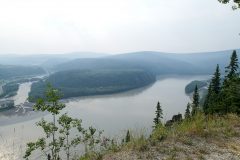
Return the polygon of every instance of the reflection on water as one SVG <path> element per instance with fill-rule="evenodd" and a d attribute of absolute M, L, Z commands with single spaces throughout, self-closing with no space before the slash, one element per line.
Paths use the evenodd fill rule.
<path fill-rule="evenodd" d="M 170 119 L 173 114 L 184 113 L 187 104 L 190 100 L 184 91 L 186 85 L 191 81 L 197 79 L 207 79 L 207 76 L 194 77 L 175 77 L 161 78 L 155 83 L 145 88 L 119 94 L 78 98 L 71 99 L 65 102 L 67 107 L 61 112 L 63 113 L 68 112 L 71 116 L 83 119 L 83 124 L 87 126 L 92 125 L 100 129 L 105 130 L 105 134 L 112 135 L 120 134 L 128 128 L 136 129 L 143 128 L 150 130 L 152 125 L 157 102 L 160 101 L 163 109 L 164 117 L 164 121 Z M 22 117 L 29 121 L 19 123 L 0 127 L 0 151 L 1 149 L 0 160 L 2 155 L 15 153 L 13 156 L 20 156 L 17 159 L 23 155 L 24 144 L 29 141 L 35 140 L 42 133 L 40 129 L 35 126 L 35 123 L 43 116 L 33 119 L 30 116 L 35 114 L 29 114 Z M 6 123 L 8 122 L 1 119 L 4 117 L 0 117 L 0 126 L 2 122 Z M 45 119 L 50 119 L 50 115 L 45 115 Z M 12 121 L 12 117 L 7 120 Z"/>

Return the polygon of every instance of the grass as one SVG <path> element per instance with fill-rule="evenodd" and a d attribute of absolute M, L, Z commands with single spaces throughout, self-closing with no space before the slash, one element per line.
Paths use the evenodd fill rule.
<path fill-rule="evenodd" d="M 139 132 L 131 133 L 131 137 L 129 143 L 114 144 L 114 146 L 110 146 L 107 152 L 102 155 L 111 153 L 114 154 L 120 152 L 126 152 L 145 153 L 138 156 L 141 157 L 144 155 L 151 157 L 152 155 L 148 151 L 153 148 L 160 154 L 168 155 L 167 159 L 174 159 L 179 156 L 178 153 L 184 154 L 191 159 L 191 154 L 197 156 L 196 159 L 204 159 L 204 155 L 210 154 L 209 152 L 205 147 L 197 143 L 203 141 L 214 143 L 214 145 L 221 147 L 228 147 L 234 149 L 232 150 L 240 151 L 240 146 L 232 142 L 227 143 L 229 138 L 238 137 L 240 132 L 240 116 L 233 114 L 229 114 L 224 116 L 214 115 L 209 115 L 207 116 L 202 113 L 199 113 L 190 119 L 186 119 L 181 122 L 173 124 L 171 127 L 165 127 L 164 125 L 160 125 L 155 129 L 151 133 L 150 137 L 147 137 L 145 133 Z M 97 158 L 93 156 L 86 159 L 79 159 L 82 160 L 99 160 L 103 157 L 99 156 Z M 184 145 L 194 149 L 190 154 L 182 145 Z M 112 147 L 115 150 L 111 150 Z"/>
<path fill-rule="evenodd" d="M 124 146 L 125 149 L 129 149 L 136 150 L 142 152 L 147 151 L 149 146 L 149 142 L 147 138 L 143 135 L 139 136 L 141 137 L 136 137 L 132 136 L 130 142 L 126 143 Z"/>
<path fill-rule="evenodd" d="M 240 117 L 236 115 L 232 114 L 224 115 L 226 116 L 210 115 L 206 116 L 202 113 L 198 113 L 197 115 L 190 119 L 186 119 L 184 120 L 180 123 L 175 123 L 172 127 L 168 128 L 163 126 L 161 126 L 154 130 L 152 136 L 153 141 L 157 141 L 156 140 L 160 141 L 167 137 L 176 138 L 178 137 L 187 143 L 191 144 L 191 142 L 183 138 L 194 136 L 203 137 L 219 137 L 219 136 L 227 138 L 229 137 L 238 136 L 238 132 L 236 130 L 237 127 L 240 127 Z"/>

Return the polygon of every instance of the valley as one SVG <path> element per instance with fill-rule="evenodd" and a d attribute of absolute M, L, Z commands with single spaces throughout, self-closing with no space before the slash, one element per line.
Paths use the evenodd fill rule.
<path fill-rule="evenodd" d="M 164 117 L 163 119 L 165 122 L 172 117 L 173 114 L 184 113 L 186 105 L 190 101 L 189 97 L 185 94 L 185 86 L 192 81 L 196 79 L 201 80 L 209 79 L 209 76 L 168 76 L 164 76 L 158 77 L 155 83 L 145 87 L 122 93 L 94 96 L 90 96 L 66 99 L 62 101 L 68 106 L 60 113 L 64 113 L 66 112 L 73 117 L 80 117 L 83 121 L 83 126 L 88 126 L 92 125 L 97 128 L 103 129 L 105 135 L 113 137 L 125 134 L 126 129 L 131 128 L 138 130 L 143 129 L 146 134 L 150 133 L 153 119 L 156 102 L 160 101 L 164 111 Z M 3 156 L 13 152 L 11 144 L 15 142 L 14 152 L 13 157 L 21 157 L 24 153 L 22 148 L 26 142 L 35 139 L 43 133 L 34 125 L 34 124 L 43 117 L 48 120 L 52 119 L 50 114 L 35 112 L 30 111 L 23 114 L 8 114 L 0 113 L 0 123 L 1 127 L 0 130 L 2 141 L 0 138 L 0 147 L 3 151 Z M 18 97 L 26 98 L 26 92 L 29 91 L 29 85 L 25 85 L 25 86 Z M 173 101 L 168 98 L 170 97 L 175 97 Z"/>

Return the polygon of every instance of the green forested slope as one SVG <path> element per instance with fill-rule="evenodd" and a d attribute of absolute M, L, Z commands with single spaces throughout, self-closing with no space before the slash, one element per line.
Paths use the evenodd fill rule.
<path fill-rule="evenodd" d="M 0 65 L 0 79 L 7 79 L 21 77 L 35 75 L 44 74 L 45 72 L 41 67 L 33 66 L 24 66 L 8 65 Z"/>
<path fill-rule="evenodd" d="M 94 70 L 96 71 L 88 70 L 77 70 L 65 71 L 57 72 L 51 75 L 46 79 L 33 84 L 29 96 L 34 99 L 43 96 L 47 83 L 52 84 L 56 88 L 62 91 L 63 95 L 63 98 L 92 95 L 107 94 L 123 91 L 140 87 L 144 86 L 151 83 L 155 81 L 155 76 L 149 72 L 141 70 L 131 69 L 133 70 Z"/>
<path fill-rule="evenodd" d="M 157 75 L 168 74 L 191 74 L 189 75 L 198 74 L 211 74 L 214 70 L 216 64 L 219 64 L 222 71 L 228 62 L 228 59 L 232 52 L 232 50 L 228 50 L 226 51 L 210 52 L 202 53 L 186 54 L 166 53 L 149 51 L 137 52 L 108 56 L 100 58 L 96 58 L 76 59 L 63 63 L 57 65 L 52 68 L 53 71 L 59 71 L 77 69 L 93 69 L 91 70 L 98 69 L 133 69 L 137 68 L 149 71 Z"/>

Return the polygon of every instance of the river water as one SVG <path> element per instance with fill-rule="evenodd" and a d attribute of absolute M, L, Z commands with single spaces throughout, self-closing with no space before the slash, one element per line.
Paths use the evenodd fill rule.
<path fill-rule="evenodd" d="M 135 130 L 145 129 L 146 133 L 150 131 L 153 124 L 153 120 L 157 102 L 159 101 L 162 107 L 164 116 L 163 121 L 166 121 L 172 117 L 172 115 L 180 113 L 184 114 L 187 103 L 191 101 L 185 93 L 185 86 L 193 80 L 204 80 L 208 78 L 208 76 L 170 76 L 166 77 L 161 77 L 153 84 L 146 87 L 122 93 L 110 95 L 96 96 L 69 99 L 65 101 L 66 107 L 61 113 L 67 113 L 73 117 L 79 118 L 83 120 L 83 125 L 86 126 L 92 125 L 95 127 L 104 131 L 106 135 L 113 136 L 124 134 L 128 128 Z M 24 155 L 25 145 L 27 142 L 36 140 L 38 137 L 42 135 L 42 131 L 34 125 L 43 117 L 47 119 L 51 119 L 50 115 L 38 113 L 31 112 L 22 115 L 16 114 L 6 114 L 0 113 L 0 159 L 12 160 L 19 159 Z M 17 96 L 16 101 L 25 100 L 28 92 L 31 85 L 26 83 L 21 85 Z"/>

